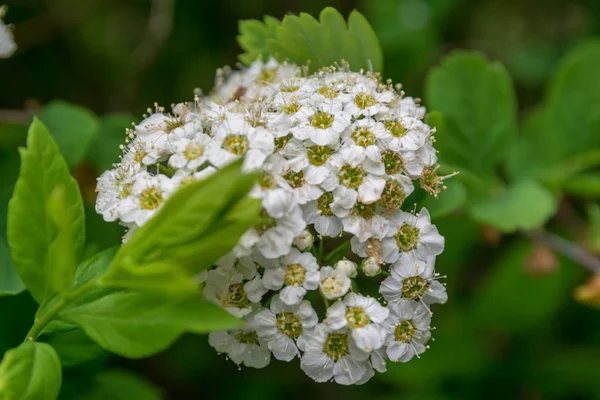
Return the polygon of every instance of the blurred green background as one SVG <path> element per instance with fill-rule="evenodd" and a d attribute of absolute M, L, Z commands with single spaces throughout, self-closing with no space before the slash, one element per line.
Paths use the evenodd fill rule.
<path fill-rule="evenodd" d="M 385 53 L 385 76 L 403 84 L 408 95 L 422 97 L 424 79 L 428 70 L 453 49 L 475 49 L 504 64 L 512 77 L 517 92 L 521 118 L 525 118 L 543 98 L 544 88 L 562 56 L 577 44 L 600 35 L 600 0 L 370 0 L 358 1 L 290 0 L 222 1 L 179 0 L 10 0 L 7 22 L 14 23 L 19 51 L 10 59 L 0 62 L 0 257 L 5 257 L 6 206 L 19 170 L 17 147 L 23 143 L 25 124 L 47 103 L 59 99 L 82 105 L 97 114 L 101 134 L 90 142 L 88 154 L 66 155 L 88 203 L 87 255 L 119 243 L 121 228 L 104 222 L 93 211 L 95 177 L 117 156 L 124 129 L 156 101 L 164 105 L 191 99 L 195 87 L 209 92 L 217 67 L 236 64 L 240 50 L 236 42 L 237 20 L 271 15 L 280 18 L 289 12 L 317 14 L 324 6 L 333 6 L 346 16 L 354 7 L 366 15 L 378 35 Z M 297 360 L 290 363 L 273 361 L 265 370 L 239 369 L 208 346 L 206 337 L 186 336 L 168 351 L 146 360 L 134 361 L 103 355 L 93 362 L 65 369 L 64 398 L 131 399 L 126 389 L 134 381 L 88 394 L 91 386 L 103 384 L 97 373 L 111 367 L 133 372 L 153 383 L 166 399 L 364 399 L 546 399 L 600 399 L 600 311 L 574 300 L 575 287 L 586 284 L 590 276 L 586 269 L 521 236 L 505 235 L 458 214 L 436 220 L 440 231 L 446 238 L 446 250 L 437 262 L 438 271 L 446 275 L 450 301 L 435 310 L 432 349 L 408 364 L 387 365 L 389 370 L 361 387 L 341 387 L 334 384 L 316 384 L 302 374 Z M 598 198 L 593 196 L 564 199 L 552 224 L 560 232 L 591 253 L 600 252 Z M 19 343 L 30 326 L 36 306 L 27 293 L 0 299 L 0 314 L 5 322 L 0 328 L 0 354 Z M 87 139 L 81 126 L 72 126 L 68 133 Z M 109 384 L 127 375 L 102 375 Z"/>

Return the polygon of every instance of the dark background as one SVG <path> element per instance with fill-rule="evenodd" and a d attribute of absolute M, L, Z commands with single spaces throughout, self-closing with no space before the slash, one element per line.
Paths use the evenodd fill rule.
<path fill-rule="evenodd" d="M 136 121 L 155 101 L 165 105 L 191 99 L 195 88 L 210 91 L 216 68 L 236 64 L 240 49 L 235 41 L 238 20 L 271 15 L 280 18 L 289 12 L 317 14 L 324 6 L 334 6 L 345 16 L 355 7 L 366 15 L 380 38 L 385 54 L 385 76 L 401 82 L 409 95 L 420 96 L 426 71 L 448 53 L 457 48 L 476 49 L 503 63 L 513 77 L 523 117 L 542 99 L 544 87 L 562 55 L 573 46 L 600 33 L 600 1 L 562 0 L 367 0 L 363 1 L 281 0 L 238 1 L 170 0 L 10 0 L 7 21 L 15 24 L 19 51 L 10 59 L 0 61 L 0 122 L 25 122 L 35 110 L 51 100 L 61 99 L 88 107 L 101 116 L 113 112 L 131 113 Z M 133 361 L 107 357 L 66 371 L 65 399 L 84 394 L 94 372 L 107 366 L 120 366 L 142 373 L 172 399 L 366 399 L 541 399 L 600 399 L 600 312 L 573 300 L 573 289 L 589 276 L 583 268 L 517 236 L 504 236 L 458 215 L 436 221 L 448 247 L 436 265 L 445 276 L 450 297 L 449 303 L 434 310 L 435 340 L 422 358 L 406 364 L 389 365 L 389 371 L 363 386 L 347 388 L 331 384 L 315 384 L 303 375 L 297 360 L 287 363 L 274 361 L 264 370 L 241 369 L 216 353 L 206 344 L 206 337 L 186 336 L 168 351 L 147 360 Z M 102 222 L 92 211 L 94 178 L 100 171 L 83 163 L 74 170 L 88 199 L 88 254 L 119 242 L 120 228 Z M 26 293 L 15 297 L 0 298 L 0 314 L 16 323 L 0 327 L 0 353 L 19 342 L 31 324 L 34 303 Z M 4 208 L 19 162 L 14 151 L 0 151 Z M 575 207 L 562 207 L 557 216 L 576 228 L 582 223 Z"/>

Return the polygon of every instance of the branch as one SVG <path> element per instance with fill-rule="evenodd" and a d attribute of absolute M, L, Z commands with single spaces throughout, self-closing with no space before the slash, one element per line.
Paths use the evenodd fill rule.
<path fill-rule="evenodd" d="M 600 274 L 600 259 L 589 253 L 578 245 L 560 237 L 544 230 L 537 230 L 535 231 L 531 231 L 523 232 L 523 235 L 538 243 L 544 244 L 556 252 L 580 264 L 596 274 Z"/>

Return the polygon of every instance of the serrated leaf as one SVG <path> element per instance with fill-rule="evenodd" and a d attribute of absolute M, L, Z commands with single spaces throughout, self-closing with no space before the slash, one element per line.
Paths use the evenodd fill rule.
<path fill-rule="evenodd" d="M 379 42 L 373 30 L 365 18 L 356 10 L 351 13 L 347 23 L 339 12 L 333 8 L 327 7 L 321 11 L 319 21 L 308 14 L 302 12 L 299 16 L 291 15 L 286 15 L 279 25 L 275 27 L 276 37 L 266 37 L 266 44 L 270 54 L 280 61 L 288 60 L 302 66 L 309 62 L 309 70 L 313 72 L 323 67 L 329 66 L 344 60 L 348 62 L 352 70 L 356 71 L 363 69 L 383 73 L 383 56 Z M 243 37 L 239 41 L 252 41 Z M 251 59 L 245 56 L 246 61 Z M 268 28 L 263 27 L 263 32 Z"/>
<path fill-rule="evenodd" d="M 464 168 L 481 173 L 488 173 L 507 154 L 517 129 L 516 116 L 517 107 L 514 90 L 510 77 L 501 64 L 487 61 L 484 56 L 476 52 L 458 51 L 446 57 L 439 66 L 432 69 L 426 79 L 425 98 L 429 108 L 439 111 L 443 114 L 445 123 L 445 132 L 436 136 L 436 144 L 442 164 L 450 164 L 460 170 Z"/>
<path fill-rule="evenodd" d="M 97 117 L 90 111 L 83 107 L 59 100 L 55 100 L 45 106 L 38 115 L 39 119 L 47 126 L 58 146 L 69 167 L 71 168 L 78 164 L 84 157 L 88 151 L 93 139 L 97 135 L 99 123 Z"/>
<path fill-rule="evenodd" d="M 279 20 L 269 16 L 264 16 L 263 22 L 256 20 L 243 20 L 239 21 L 238 26 L 240 34 L 237 38 L 238 43 L 245 52 L 239 56 L 240 60 L 247 65 L 255 61 L 261 56 L 265 61 L 269 56 L 269 51 L 267 47 L 267 40 L 276 37 L 276 29 L 280 24 Z"/>
<path fill-rule="evenodd" d="M 107 278 L 117 273 L 121 265 L 125 265 L 129 268 L 142 268 L 147 264 L 181 264 L 194 274 L 210 267 L 214 261 L 231 249 L 237 242 L 240 236 L 258 220 L 258 208 L 238 209 L 240 201 L 247 205 L 246 195 L 255 183 L 256 176 L 242 173 L 240 160 L 224 168 L 207 179 L 186 185 L 177 190 L 165 203 L 158 213 L 136 232 L 120 250 Z M 218 252 L 208 250 L 203 242 L 218 240 Z M 222 234 L 215 236 L 216 232 L 226 230 L 229 236 Z"/>
<path fill-rule="evenodd" d="M 58 355 L 63 366 L 72 366 L 93 360 L 107 354 L 107 353 L 85 334 L 82 329 L 73 329 L 73 330 L 62 332 L 55 332 L 40 339 L 52 346 Z"/>
<path fill-rule="evenodd" d="M 560 185 L 568 180 L 570 176 L 583 171 L 592 166 L 600 165 L 600 95 L 600 77 L 596 71 L 600 61 L 600 41 L 595 40 L 576 47 L 564 57 L 555 75 L 549 84 L 545 102 L 531 116 L 513 150 L 507 164 L 507 170 L 513 178 L 537 178 L 546 180 Z"/>
<path fill-rule="evenodd" d="M 513 232 L 517 230 L 528 230 L 541 227 L 549 218 L 553 216 L 557 208 L 557 200 L 552 193 L 535 181 L 518 181 L 508 187 L 504 193 L 498 197 L 489 201 L 473 205 L 469 209 L 470 215 L 478 222 L 489 225 L 503 232 Z"/>
<path fill-rule="evenodd" d="M 23 282 L 36 300 L 41 304 L 52 292 L 48 285 L 50 281 L 49 249 L 56 236 L 56 231 L 47 212 L 46 205 L 56 187 L 63 187 L 67 209 L 64 223 L 71 227 L 73 248 L 78 258 L 81 253 L 85 237 L 84 224 L 83 204 L 76 181 L 70 176 L 68 168 L 46 128 L 39 120 L 34 119 L 29 131 L 27 149 L 21 149 L 22 164 L 18 182 L 15 187 L 13 196 L 9 203 L 8 222 L 8 242 L 14 266 Z"/>
<path fill-rule="evenodd" d="M 49 344 L 27 341 L 17 348 L 7 351 L 0 366 L 0 398 L 4 400 L 52 400 L 58 397 L 62 379 L 62 374 L 60 360 L 53 348 Z"/>
<path fill-rule="evenodd" d="M 171 300 L 136 292 L 118 292 L 89 303 L 63 311 L 61 315 L 76 322 L 94 340 L 104 349 L 129 358 L 143 358 L 164 350 L 185 332 L 206 333 L 214 330 L 227 329 L 237 325 L 241 322 L 220 308 L 208 302 L 199 295 L 181 300 Z"/>

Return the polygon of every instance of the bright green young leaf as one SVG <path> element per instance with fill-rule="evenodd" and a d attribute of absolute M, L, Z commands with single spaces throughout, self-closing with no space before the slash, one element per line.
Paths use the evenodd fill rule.
<path fill-rule="evenodd" d="M 159 389 L 143 377 L 137 375 L 129 371 L 113 369 L 101 372 L 93 381 L 90 391 L 83 394 L 79 399 L 92 400 L 161 400 L 163 397 Z"/>
<path fill-rule="evenodd" d="M 258 221 L 258 208 L 239 209 L 240 204 L 248 205 L 247 194 L 254 184 L 257 177 L 241 172 L 241 161 L 231 164 L 207 179 L 183 186 L 167 200 L 159 212 L 132 236 L 119 252 L 107 279 L 116 275 L 121 265 L 128 266 L 130 270 L 136 267 L 143 268 L 147 264 L 166 264 L 179 263 L 195 273 L 207 268 L 217 259 L 233 247 L 244 232 Z M 206 241 L 212 242 L 219 240 L 219 254 L 206 252 Z M 227 232 L 227 237 L 223 233 L 215 237 L 215 232 Z"/>
<path fill-rule="evenodd" d="M 24 286 L 16 271 L 13 266 L 8 247 L 4 237 L 0 236 L 0 296 L 17 294 L 24 290 Z"/>
<path fill-rule="evenodd" d="M 266 15 L 263 20 L 264 22 L 256 20 L 240 20 L 238 26 L 240 34 L 237 37 L 238 44 L 245 52 L 238 57 L 244 64 L 248 65 L 255 61 L 261 56 L 263 60 L 267 60 L 269 56 L 269 51 L 267 47 L 267 39 L 276 38 L 276 29 L 280 24 L 280 20 Z"/>
<path fill-rule="evenodd" d="M 54 225 L 55 234 L 55 238 L 49 246 L 47 259 L 49 276 L 48 277 L 50 286 L 55 292 L 62 293 L 69 291 L 72 287 L 75 274 L 76 264 L 78 260 L 78 253 L 74 246 L 72 228 L 69 224 L 68 203 L 67 205 L 65 189 L 58 185 L 51 194 L 48 200 L 46 212 L 50 220 L 50 224 Z"/>
<path fill-rule="evenodd" d="M 161 351 L 168 347 L 185 332 L 206 333 L 214 330 L 227 329 L 238 325 L 240 321 L 222 309 L 208 302 L 199 295 L 185 299 L 171 300 L 134 292 L 119 292 L 101 298 L 96 301 L 66 310 L 61 314 L 79 324 L 86 334 L 107 350 L 129 358 L 143 358 Z"/>
<path fill-rule="evenodd" d="M 60 390 L 62 375 L 60 360 L 53 348 L 49 344 L 27 341 L 17 348 L 7 351 L 0 366 L 0 400 L 52 400 L 57 398 Z"/>
<path fill-rule="evenodd" d="M 272 38 L 267 37 L 266 42 L 269 53 L 280 61 L 289 60 L 299 65 L 303 65 L 309 62 L 309 70 L 313 72 L 319 68 L 329 66 L 344 60 L 348 62 L 352 70 L 356 71 L 363 69 L 383 73 L 383 54 L 378 40 L 372 28 L 362 14 L 355 10 L 350 14 L 347 23 L 339 12 L 333 8 L 327 7 L 320 14 L 319 21 L 307 13 L 302 13 L 298 16 L 292 15 L 286 15 L 279 25 L 275 27 L 276 36 Z M 260 42 L 263 37 L 256 37 L 256 28 L 249 33 L 250 37 L 246 39 L 244 33 L 238 41 L 247 43 L 253 41 Z M 267 32 L 270 37 L 274 22 L 271 22 L 271 27 L 263 27 L 260 32 Z"/>
<path fill-rule="evenodd" d="M 430 109 L 439 111 L 444 115 L 445 129 L 444 134 L 436 134 L 436 147 L 440 152 L 441 164 L 449 164 L 461 171 L 464 168 L 481 173 L 488 173 L 507 153 L 517 130 L 516 113 L 517 109 L 514 90 L 510 77 L 501 64 L 487 61 L 481 54 L 475 52 L 457 51 L 445 58 L 440 66 L 433 68 L 427 77 L 425 99 Z"/>
<path fill-rule="evenodd" d="M 9 204 L 8 219 L 8 242 L 14 266 L 23 282 L 39 304 L 50 294 L 49 285 L 52 267 L 49 258 L 50 247 L 56 238 L 57 233 L 51 218 L 47 211 L 47 205 L 56 187 L 62 187 L 64 191 L 64 201 L 67 207 L 63 223 L 69 225 L 71 231 L 73 248 L 77 259 L 81 253 L 85 236 L 83 206 L 81 196 L 76 181 L 70 176 L 68 168 L 46 128 L 39 120 L 35 119 L 29 131 L 27 149 L 21 149 L 22 164 L 19 179 L 15 187 L 13 196 Z"/>
<path fill-rule="evenodd" d="M 39 119 L 47 126 L 67 163 L 70 169 L 78 164 L 84 157 L 88 151 L 93 139 L 97 135 L 99 123 L 97 117 L 90 111 L 80 106 L 68 103 L 64 101 L 57 100 L 46 105 L 38 115 Z"/>
<path fill-rule="evenodd" d="M 520 242 L 504 251 L 505 256 L 493 266 L 485 280 L 478 287 L 477 293 L 471 302 L 470 318 L 477 321 L 477 325 L 483 330 L 489 330 L 505 332 L 520 332 L 538 329 L 560 309 L 566 299 L 571 298 L 573 286 L 585 273 L 571 262 L 562 258 L 556 271 L 540 277 L 528 271 L 527 264 L 532 254 L 533 246 L 526 242 Z"/>
<path fill-rule="evenodd" d="M 107 354 L 107 353 L 92 340 L 80 329 L 74 329 L 69 331 L 52 333 L 40 339 L 52 346 L 58 355 L 62 364 L 67 367 L 93 360 Z"/>
<path fill-rule="evenodd" d="M 478 222 L 489 225 L 503 232 L 513 232 L 517 230 L 528 230 L 541 227 L 549 218 L 553 216 L 557 208 L 557 200 L 552 193 L 535 181 L 518 181 L 507 188 L 505 192 L 498 198 L 471 206 L 470 211 L 471 216 Z"/>
<path fill-rule="evenodd" d="M 130 114 L 118 113 L 120 114 L 110 114 L 103 117 L 100 121 L 97 135 L 95 135 L 90 146 L 86 159 L 97 167 L 100 172 L 112 168 L 113 163 L 119 163 L 120 146 L 124 141 L 127 127 L 131 127 L 131 122 L 136 119 Z"/>
<path fill-rule="evenodd" d="M 117 248 L 115 247 L 103 251 L 87 259 L 78 265 L 75 275 L 75 282 L 74 289 L 77 289 L 89 282 L 98 278 L 106 272 L 116 254 Z M 64 310 L 91 302 L 115 292 L 114 288 L 98 288 L 90 291 L 79 298 L 70 303 Z M 55 332 L 61 332 L 68 331 L 78 328 L 73 322 L 61 318 L 57 318 L 50 322 L 42 332 L 42 334 L 49 334 Z M 54 304 L 59 298 L 53 297 L 51 301 L 44 305 L 39 312 L 40 316 L 45 314 Z"/>

